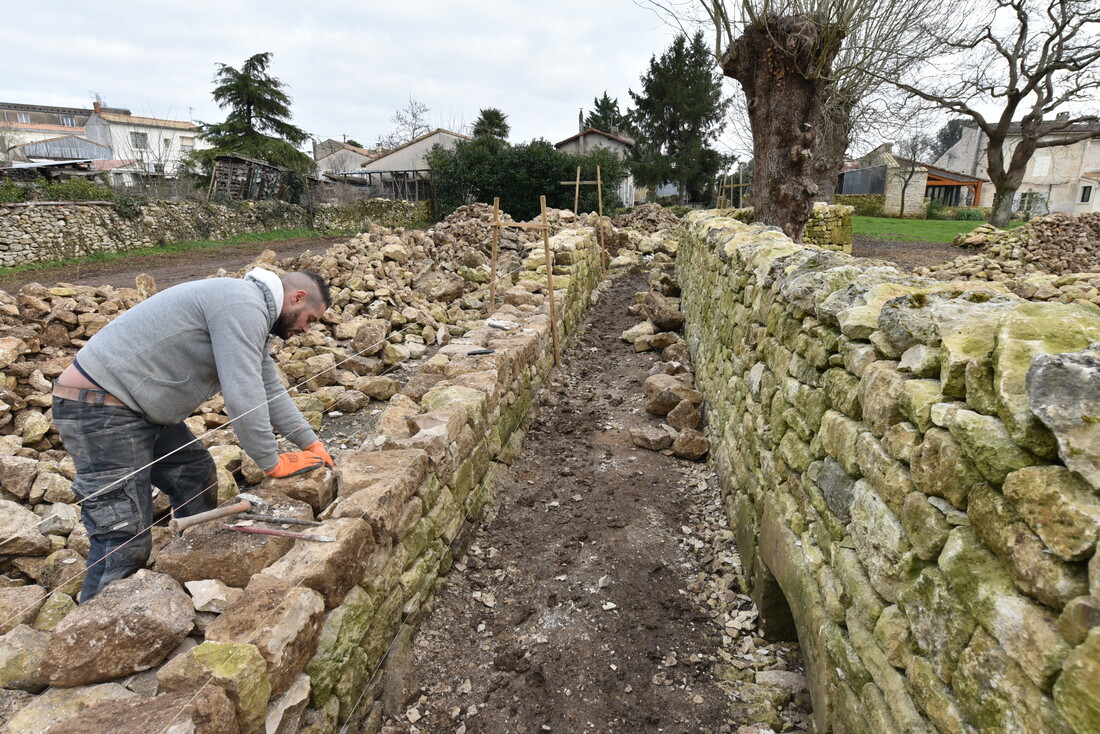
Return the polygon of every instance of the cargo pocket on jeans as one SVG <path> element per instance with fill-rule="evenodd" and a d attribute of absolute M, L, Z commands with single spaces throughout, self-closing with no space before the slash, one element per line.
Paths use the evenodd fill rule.
<path fill-rule="evenodd" d="M 91 489 L 86 494 L 90 497 L 81 502 L 84 515 L 91 526 L 89 533 L 97 535 L 131 536 L 138 534 L 143 528 L 141 513 L 136 494 L 135 477 L 126 477 L 132 470 L 113 470 L 94 474 L 89 477 L 78 477 L 81 490 L 91 484 Z M 95 493 L 106 487 L 110 487 L 100 495 Z M 77 490 L 78 495 L 85 496 L 84 492 Z"/>

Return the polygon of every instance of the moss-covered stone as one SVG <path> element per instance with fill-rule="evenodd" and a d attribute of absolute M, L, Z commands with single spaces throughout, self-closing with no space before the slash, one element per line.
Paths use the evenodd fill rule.
<path fill-rule="evenodd" d="M 977 623 L 963 604 L 958 593 L 950 586 L 942 570 L 934 567 L 922 571 L 916 579 L 901 586 L 898 593 L 897 607 L 906 616 L 915 646 L 920 654 L 929 660 L 937 676 L 946 683 L 950 683 L 962 651 L 970 640 Z"/>
<path fill-rule="evenodd" d="M 906 496 L 900 518 L 912 546 L 919 558 L 926 561 L 933 561 L 938 557 L 951 530 L 951 526 L 943 512 L 928 501 L 928 496 L 920 492 L 913 492 Z"/>
<path fill-rule="evenodd" d="M 1040 463 L 1040 459 L 1015 444 L 1003 424 L 998 418 L 982 415 L 973 411 L 962 409 L 953 412 L 949 425 L 950 434 L 955 438 L 982 475 L 989 481 L 999 487 L 1009 473 L 1023 467 Z"/>
<path fill-rule="evenodd" d="M 1078 733 L 1100 731 L 1100 688 L 1096 685 L 1100 677 L 1100 628 L 1093 628 L 1089 634 L 1085 642 L 1073 650 L 1067 658 L 1062 673 L 1054 687 L 1054 698 L 1059 712 L 1064 720 Z"/>
<path fill-rule="evenodd" d="M 1030 466 L 1013 472 L 1007 476 L 1003 488 L 1005 494 L 1013 503 L 1030 528 L 1036 532 L 1050 550 L 1064 560 L 1072 561 L 1085 559 L 1092 555 L 1100 534 L 1100 500 L 1076 474 L 1061 466 Z"/>
<path fill-rule="evenodd" d="M 202 687 L 210 683 L 224 689 L 234 708 L 241 731 L 250 734 L 263 728 L 271 691 L 265 660 L 256 646 L 248 644 L 206 641 L 169 661 L 157 671 L 157 680 L 167 692 Z"/>
<path fill-rule="evenodd" d="M 943 498 L 959 509 L 965 509 L 970 491 L 984 484 L 984 479 L 948 431 L 938 428 L 932 428 L 925 435 L 920 447 L 914 451 L 911 467 L 912 478 L 917 489 L 926 494 Z"/>
<path fill-rule="evenodd" d="M 323 707 L 331 694 L 339 677 L 353 650 L 358 647 L 367 633 L 369 624 L 377 606 L 377 597 L 356 586 L 348 594 L 341 605 L 327 616 L 316 651 L 306 668 L 311 680 L 311 703 L 316 708 Z"/>
<path fill-rule="evenodd" d="M 940 381 L 931 379 L 914 379 L 906 381 L 902 387 L 899 402 L 901 411 L 921 432 L 925 432 L 932 426 L 931 417 L 931 406 L 943 401 L 944 397 Z"/>

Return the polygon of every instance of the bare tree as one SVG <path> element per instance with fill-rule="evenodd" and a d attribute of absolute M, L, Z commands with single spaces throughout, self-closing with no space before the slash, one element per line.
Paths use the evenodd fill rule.
<path fill-rule="evenodd" d="M 899 217 L 905 218 L 906 214 L 906 203 L 908 191 L 916 174 L 922 170 L 921 159 L 927 156 L 932 149 L 934 142 L 930 137 L 921 133 L 914 133 L 898 143 L 898 154 L 895 159 L 899 165 L 898 171 L 895 175 L 900 179 L 902 184 Z"/>
<path fill-rule="evenodd" d="M 395 126 L 393 131 L 378 138 L 377 145 L 383 148 L 392 149 L 400 146 L 430 131 L 427 119 L 430 108 L 411 95 L 405 107 L 396 111 L 390 119 Z"/>
<path fill-rule="evenodd" d="M 950 26 L 946 0 L 913 3 L 909 0 L 691 0 L 649 0 L 659 13 L 680 23 L 706 22 L 715 30 L 715 54 L 724 73 L 740 82 L 745 93 L 756 161 L 755 203 L 757 220 L 783 227 L 792 237 L 799 238 L 816 199 L 833 200 L 838 173 L 857 124 L 866 121 L 885 106 L 872 99 L 886 86 L 880 74 L 900 74 L 936 48 L 936 29 Z"/>
<path fill-rule="evenodd" d="M 995 189 L 990 223 L 1003 228 L 1007 224 L 1028 163 L 1037 149 L 1073 144 L 1089 138 L 1100 137 L 1100 126 L 1096 114 L 1049 116 L 1068 104 L 1088 99 L 1100 86 L 1100 5 L 1095 0 L 985 0 L 990 7 L 981 22 L 947 42 L 950 53 L 936 60 L 939 66 L 954 65 L 954 74 L 922 74 L 921 81 L 894 81 L 899 88 L 954 113 L 971 118 L 986 138 L 987 173 Z M 987 118 L 978 107 L 992 103 L 1000 106 L 999 116 Z M 939 86 L 924 82 L 930 77 L 945 80 Z M 1012 120 L 1022 112 L 1018 123 Z"/>

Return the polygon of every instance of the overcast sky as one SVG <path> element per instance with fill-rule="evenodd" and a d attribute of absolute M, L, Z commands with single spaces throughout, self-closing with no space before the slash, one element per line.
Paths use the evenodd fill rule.
<path fill-rule="evenodd" d="M 236 67 L 252 54 L 269 51 L 275 54 L 269 72 L 289 86 L 294 123 L 319 139 L 348 137 L 368 146 L 393 128 L 389 118 L 413 96 L 430 107 L 429 124 L 453 129 L 473 123 L 482 107 L 498 107 L 508 115 L 513 142 L 543 137 L 554 143 L 576 133 L 578 108 L 588 108 L 605 89 L 626 108 L 651 55 L 663 52 L 675 34 L 650 10 L 629 0 L 557 0 L 547 3 L 513 0 L 390 0 L 386 2 L 179 0 L 38 3 L 10 0 L 0 24 L 0 47 L 7 62 L 0 80 L 0 101 L 90 108 L 96 93 L 110 106 L 130 108 L 134 114 L 211 122 L 225 117 L 211 99 L 212 79 L 218 61 Z"/>

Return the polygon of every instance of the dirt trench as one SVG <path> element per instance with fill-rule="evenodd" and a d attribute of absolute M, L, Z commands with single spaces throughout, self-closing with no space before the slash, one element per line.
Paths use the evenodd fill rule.
<path fill-rule="evenodd" d="M 636 291 L 648 290 L 641 274 L 617 279 L 590 312 L 583 334 L 542 390 L 536 418 L 514 463 L 496 473 L 496 500 L 468 554 L 458 561 L 417 639 L 410 672 L 411 702 L 382 726 L 385 733 L 530 734 L 541 732 L 738 732 L 799 731 L 808 729 L 809 703 L 796 644 L 769 644 L 754 635 L 755 610 L 736 582 L 739 560 L 721 508 L 716 478 L 706 466 L 633 446 L 628 429 L 658 420 L 646 414 L 642 385 L 660 355 L 636 352 L 618 336 L 639 320 L 626 313 Z"/>

